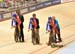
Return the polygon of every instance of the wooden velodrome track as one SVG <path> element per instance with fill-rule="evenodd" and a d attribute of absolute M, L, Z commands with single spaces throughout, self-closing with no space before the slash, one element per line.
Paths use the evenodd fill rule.
<path fill-rule="evenodd" d="M 75 2 L 69 2 L 71 3 L 66 3 L 53 6 L 48 7 L 43 9 L 38 10 L 24 15 L 25 22 L 24 23 L 24 28 L 25 42 L 23 43 L 15 43 L 14 40 L 14 29 L 11 29 L 11 20 L 7 20 L 7 21 L 0 22 L 0 54 L 50 54 L 54 52 L 60 48 L 51 48 L 51 47 L 46 45 L 46 44 L 48 41 L 48 37 L 49 37 L 47 33 L 46 35 L 46 30 L 45 29 L 48 15 L 49 16 L 56 16 L 56 18 L 59 22 L 61 29 L 61 35 L 63 40 L 63 44 L 66 45 L 73 41 L 74 41 L 75 37 L 74 38 L 75 34 L 74 31 L 75 33 Z M 27 32 L 29 20 L 32 15 L 32 13 L 36 13 L 37 14 L 37 18 L 39 18 L 40 22 L 40 28 L 41 26 L 40 31 L 40 39 L 41 45 L 33 45 L 31 42 L 31 31 L 29 32 Z"/>

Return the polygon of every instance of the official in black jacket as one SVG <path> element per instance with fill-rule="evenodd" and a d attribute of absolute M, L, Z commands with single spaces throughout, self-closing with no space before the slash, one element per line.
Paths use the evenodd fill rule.
<path fill-rule="evenodd" d="M 24 35 L 23 31 L 24 25 L 23 26 L 24 19 L 23 15 L 20 14 L 20 10 L 16 10 L 16 13 L 19 17 L 21 21 L 20 28 L 20 35 L 19 40 L 20 42 L 24 42 Z"/>

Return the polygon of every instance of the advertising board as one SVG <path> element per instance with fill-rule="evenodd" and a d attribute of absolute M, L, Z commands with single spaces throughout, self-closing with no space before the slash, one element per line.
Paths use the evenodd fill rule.
<path fill-rule="evenodd" d="M 52 4 L 57 4 L 61 3 L 61 0 L 52 0 L 52 2 L 51 0 Z"/>
<path fill-rule="evenodd" d="M 7 18 L 11 17 L 11 13 L 5 13 L 4 15 L 3 13 L 3 18 Z"/>
<path fill-rule="evenodd" d="M 48 6 L 51 5 L 51 1 L 47 1 L 49 2 L 45 2 L 44 5 L 44 6 Z"/>
<path fill-rule="evenodd" d="M 28 8 L 27 8 L 20 10 L 21 12 L 21 14 L 23 14 L 28 12 Z"/>
<path fill-rule="evenodd" d="M 2 21 L 3 17 L 0 13 L 0 21 L 1 19 Z"/>

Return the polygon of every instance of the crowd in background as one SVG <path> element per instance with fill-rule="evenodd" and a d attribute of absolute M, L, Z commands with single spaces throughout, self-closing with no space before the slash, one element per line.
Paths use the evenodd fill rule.
<path fill-rule="evenodd" d="M 25 7 L 33 5 L 41 1 L 48 1 L 46 0 L 0 0 L 0 7 L 3 8 L 13 7 L 14 8 L 21 7 Z"/>

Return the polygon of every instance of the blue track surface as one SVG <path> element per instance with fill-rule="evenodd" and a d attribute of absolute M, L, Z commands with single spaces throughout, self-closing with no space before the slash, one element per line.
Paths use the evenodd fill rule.
<path fill-rule="evenodd" d="M 67 48 L 63 48 L 63 49 L 58 51 L 58 54 L 75 54 L 75 41 L 73 42 L 66 47 Z"/>

